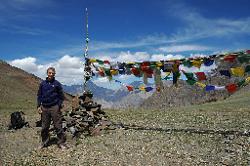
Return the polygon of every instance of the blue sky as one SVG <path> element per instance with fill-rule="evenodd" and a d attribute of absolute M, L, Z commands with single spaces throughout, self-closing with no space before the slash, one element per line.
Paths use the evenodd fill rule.
<path fill-rule="evenodd" d="M 250 10 L 249 12 L 250 1 L 246 0 L 220 0 L 146 0 L 43 0 L 0 0 L 0 51 L 0 59 L 6 60 L 13 65 L 44 78 L 46 67 L 53 65 L 57 68 L 58 79 L 65 84 L 77 84 L 82 82 L 82 63 L 85 35 L 85 8 L 88 8 L 89 14 L 89 56 L 97 58 L 119 61 L 129 61 L 156 60 L 172 58 L 185 57 L 196 55 L 207 55 L 219 52 L 235 51 L 240 50 L 249 49 L 250 37 Z M 95 80 L 97 84 L 104 84 L 107 80 L 101 78 Z M 127 80 L 129 78 L 123 77 L 121 79 Z"/>

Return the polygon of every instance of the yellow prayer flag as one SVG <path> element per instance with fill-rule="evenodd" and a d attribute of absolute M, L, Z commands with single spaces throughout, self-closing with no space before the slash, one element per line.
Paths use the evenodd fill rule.
<path fill-rule="evenodd" d="M 129 62 L 126 64 L 131 65 L 137 64 L 134 62 Z"/>
<path fill-rule="evenodd" d="M 140 89 L 138 90 L 145 91 L 145 87 L 143 86 L 142 86 L 138 88 Z"/>
<path fill-rule="evenodd" d="M 172 73 L 170 72 L 165 72 L 167 77 L 168 76 Z"/>
<path fill-rule="evenodd" d="M 240 67 L 234 67 L 236 68 L 231 68 L 232 75 L 237 76 L 243 77 L 244 75 L 244 70 L 245 72 L 244 68 Z"/>
<path fill-rule="evenodd" d="M 159 67 L 163 66 L 162 62 L 156 62 L 156 66 Z"/>
<path fill-rule="evenodd" d="M 203 62 L 199 59 L 195 59 L 197 60 L 193 60 L 191 61 L 193 66 L 198 67 L 196 68 L 200 68 L 202 63 Z"/>
<path fill-rule="evenodd" d="M 89 59 L 89 62 L 93 63 L 98 61 L 95 59 Z"/>
<path fill-rule="evenodd" d="M 111 75 L 118 75 L 118 70 L 111 69 L 110 71 Z"/>
<path fill-rule="evenodd" d="M 250 81 L 250 76 L 246 78 L 246 82 L 249 83 Z"/>
<path fill-rule="evenodd" d="M 207 86 L 205 84 L 200 82 L 198 82 L 194 83 L 200 87 L 205 88 Z"/>

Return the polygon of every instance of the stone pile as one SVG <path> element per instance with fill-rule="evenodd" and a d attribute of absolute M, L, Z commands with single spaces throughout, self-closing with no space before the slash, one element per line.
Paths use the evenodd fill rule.
<path fill-rule="evenodd" d="M 73 136 L 77 136 L 81 134 L 88 135 L 99 135 L 101 130 L 107 129 L 112 127 L 112 122 L 108 120 L 108 119 L 105 112 L 101 109 L 101 105 L 96 103 L 92 99 L 93 95 L 89 92 L 85 92 L 82 96 L 77 96 L 73 99 L 72 104 L 72 109 L 64 114 L 63 119 L 63 128 L 70 132 Z"/>

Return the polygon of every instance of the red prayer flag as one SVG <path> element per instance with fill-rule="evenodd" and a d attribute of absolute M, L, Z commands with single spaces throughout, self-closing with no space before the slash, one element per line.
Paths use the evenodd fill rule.
<path fill-rule="evenodd" d="M 149 69 L 149 66 L 141 66 L 141 70 L 145 72 Z"/>
<path fill-rule="evenodd" d="M 236 55 L 228 55 L 224 57 L 224 61 L 233 62 L 235 61 L 236 57 Z"/>
<path fill-rule="evenodd" d="M 237 85 L 235 84 L 229 84 L 226 86 L 226 90 L 227 89 L 229 93 L 232 93 L 236 91 L 237 89 Z"/>
<path fill-rule="evenodd" d="M 141 66 L 150 66 L 150 62 L 143 62 L 142 61 Z"/>
<path fill-rule="evenodd" d="M 106 64 L 110 64 L 110 62 L 108 60 L 104 60 L 105 65 Z"/>
<path fill-rule="evenodd" d="M 98 74 L 103 77 L 105 76 L 104 71 L 103 70 L 99 70 Z"/>
<path fill-rule="evenodd" d="M 128 90 L 129 91 L 133 91 L 133 86 L 128 85 L 126 86 Z"/>
<path fill-rule="evenodd" d="M 197 72 L 195 73 L 199 81 L 206 80 L 206 76 L 204 72 Z"/>
<path fill-rule="evenodd" d="M 140 70 L 136 68 L 132 67 L 134 68 L 131 68 L 131 71 L 135 76 L 139 76 L 140 74 Z"/>
<path fill-rule="evenodd" d="M 247 50 L 246 53 L 249 54 L 250 54 L 250 50 Z"/>

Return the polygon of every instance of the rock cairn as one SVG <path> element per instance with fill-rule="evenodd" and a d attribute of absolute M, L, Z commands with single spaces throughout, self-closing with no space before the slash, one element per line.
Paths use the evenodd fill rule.
<path fill-rule="evenodd" d="M 92 100 L 93 95 L 91 92 L 87 91 L 88 92 L 84 92 L 82 96 L 76 96 L 72 101 L 72 109 L 64 114 L 63 117 L 63 128 L 74 136 L 79 136 L 80 134 L 89 135 L 99 135 L 102 130 L 107 129 L 111 129 L 112 127 L 112 122 L 108 120 L 106 113 L 101 109 L 101 104 L 98 104 Z"/>

